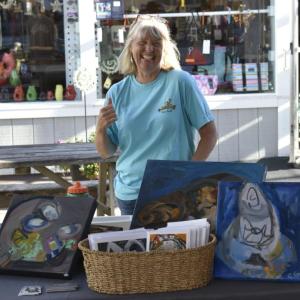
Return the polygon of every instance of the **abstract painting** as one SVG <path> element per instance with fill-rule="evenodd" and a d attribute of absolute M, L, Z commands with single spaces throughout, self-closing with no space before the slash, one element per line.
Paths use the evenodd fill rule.
<path fill-rule="evenodd" d="M 2 224 L 0 232 L 0 272 L 7 273 L 29 274 L 50 277 L 55 277 L 70 278 L 77 255 L 77 244 L 86 234 L 96 208 L 96 201 L 90 197 L 56 197 L 38 196 L 24 199 L 19 197 L 13 199 Z"/>
<path fill-rule="evenodd" d="M 216 236 L 218 241 L 216 253 L 214 273 L 215 277 L 233 279 L 249 279 L 295 281 L 300 281 L 300 262 L 299 258 L 300 248 L 299 232 L 300 228 L 300 183 L 294 182 L 264 182 L 260 183 L 220 182 L 219 187 Z"/>
<path fill-rule="evenodd" d="M 148 160 L 145 170 L 140 190 L 132 218 L 131 228 L 136 228 L 140 227 L 153 228 L 165 227 L 168 222 L 180 221 L 192 219 L 208 218 L 211 224 L 212 231 L 214 231 L 215 217 L 216 210 L 218 181 L 222 180 L 239 181 L 243 181 L 247 180 L 259 182 L 265 180 L 266 166 L 255 163 L 223 162 L 178 161 L 156 160 Z"/>

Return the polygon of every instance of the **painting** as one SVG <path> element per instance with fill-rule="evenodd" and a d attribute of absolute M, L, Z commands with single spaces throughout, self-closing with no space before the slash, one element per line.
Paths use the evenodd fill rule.
<path fill-rule="evenodd" d="M 300 226 L 300 182 L 265 182 L 259 183 L 243 182 L 220 182 L 219 187 L 216 234 L 218 242 L 216 250 L 214 274 L 217 278 L 290 281 L 300 281 L 300 262 L 299 258 L 300 246 L 299 230 Z"/>
<path fill-rule="evenodd" d="M 181 161 L 153 160 L 148 160 L 146 166 L 140 190 L 134 211 L 131 224 L 131 228 L 145 227 L 146 228 L 156 228 L 165 227 L 168 222 L 182 221 L 192 219 L 207 218 L 211 224 L 211 230 L 214 232 L 217 197 L 218 181 L 222 180 L 239 181 L 243 181 L 247 180 L 259 182 L 265 180 L 266 170 L 266 166 L 255 163 L 221 162 Z"/>
<path fill-rule="evenodd" d="M 96 208 L 96 201 L 90 197 L 55 197 L 39 196 L 26 198 L 18 197 L 13 198 L 0 230 L 0 272 L 29 275 L 35 275 L 47 277 L 70 278 L 78 256 L 77 246 L 79 241 L 85 237 Z"/>

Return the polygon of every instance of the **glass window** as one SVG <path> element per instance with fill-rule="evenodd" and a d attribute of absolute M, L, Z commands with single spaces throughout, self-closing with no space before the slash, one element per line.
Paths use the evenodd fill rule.
<path fill-rule="evenodd" d="M 233 93 L 261 93 L 274 91 L 274 27 L 270 0 L 193 0 L 159 1 L 133 0 L 124 2 L 125 18 L 121 19 L 105 18 L 97 19 L 97 32 L 101 31 L 101 40 L 98 39 L 100 63 L 98 97 L 103 98 L 111 84 L 118 81 L 123 77 L 117 73 L 116 64 L 116 58 L 120 53 L 124 45 L 124 40 L 128 31 L 128 26 L 134 19 L 137 14 L 158 14 L 167 19 L 173 39 L 176 41 L 179 50 L 182 69 L 194 75 L 202 92 L 207 95 Z M 100 0 L 94 0 L 98 2 L 105 2 Z M 111 68 L 106 66 L 116 66 Z"/>
<path fill-rule="evenodd" d="M 77 0 L 70 0 L 66 1 L 65 6 L 60 0 L 18 0 L 16 1 L 1 1 L 0 6 L 0 79 L 0 102 L 6 102 L 67 100 L 74 100 L 79 99 L 79 93 L 75 90 L 72 80 L 72 75 L 77 66 L 79 55 L 78 37 L 70 42 L 71 38 L 76 35 L 76 22 L 78 22 L 78 17 Z"/>

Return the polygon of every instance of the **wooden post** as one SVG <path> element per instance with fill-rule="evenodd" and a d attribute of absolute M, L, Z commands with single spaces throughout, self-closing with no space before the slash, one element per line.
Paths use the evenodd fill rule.
<path fill-rule="evenodd" d="M 97 215 L 104 215 L 105 213 L 109 213 L 110 215 L 110 212 L 107 205 L 106 196 L 107 179 L 108 173 L 108 163 L 103 162 L 101 163 L 100 164 L 100 168 L 98 186 L 98 194 L 97 203 L 98 201 Z"/>
<path fill-rule="evenodd" d="M 18 167 L 16 168 L 15 169 L 15 175 L 26 175 L 31 174 L 31 168 L 29 167 Z"/>

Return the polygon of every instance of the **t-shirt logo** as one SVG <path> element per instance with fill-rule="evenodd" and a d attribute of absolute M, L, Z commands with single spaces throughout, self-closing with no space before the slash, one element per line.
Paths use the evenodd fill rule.
<path fill-rule="evenodd" d="M 171 111 L 176 109 L 176 105 L 172 103 L 171 99 L 168 99 L 158 110 L 158 111 L 163 113 L 164 112 L 171 112 Z"/>

